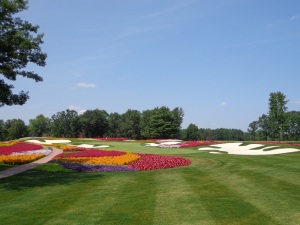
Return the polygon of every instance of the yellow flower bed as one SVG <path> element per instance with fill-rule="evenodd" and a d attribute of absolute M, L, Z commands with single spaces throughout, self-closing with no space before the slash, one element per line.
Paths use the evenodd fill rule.
<path fill-rule="evenodd" d="M 31 162 L 36 160 L 45 156 L 44 154 L 35 154 L 31 155 L 0 155 L 0 162 L 2 162 L 8 164 L 23 164 Z"/>
<path fill-rule="evenodd" d="M 10 146 L 11 146 L 15 145 L 18 141 L 11 141 L 7 142 L 0 142 L 0 147 L 3 146 L 7 146 L 5 147 Z"/>
<path fill-rule="evenodd" d="M 99 157 L 82 157 L 66 158 L 59 159 L 61 160 L 71 162 L 82 163 L 95 164 L 99 164 L 118 165 L 126 165 L 130 163 L 139 159 L 140 157 L 141 156 L 131 153 L 129 153 L 124 155 L 118 156 Z"/>

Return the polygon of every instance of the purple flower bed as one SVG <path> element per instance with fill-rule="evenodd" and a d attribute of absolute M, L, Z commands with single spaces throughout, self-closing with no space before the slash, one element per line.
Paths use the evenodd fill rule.
<path fill-rule="evenodd" d="M 72 163 L 60 161 L 55 161 L 58 163 L 64 167 L 64 168 L 73 170 L 79 172 L 91 171 L 92 172 L 115 172 L 132 171 L 137 171 L 136 169 L 123 166 L 119 166 L 103 165 L 87 165 L 76 163 Z"/>

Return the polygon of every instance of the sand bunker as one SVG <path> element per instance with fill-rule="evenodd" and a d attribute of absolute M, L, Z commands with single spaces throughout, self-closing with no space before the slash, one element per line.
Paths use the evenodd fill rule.
<path fill-rule="evenodd" d="M 145 146 L 148 147 L 175 147 L 177 145 L 181 143 L 181 141 L 165 141 L 167 142 L 155 143 L 146 143 Z"/>
<path fill-rule="evenodd" d="M 69 143 L 72 141 L 68 140 L 46 140 L 42 141 L 36 140 L 28 140 L 27 142 L 39 144 L 43 145 L 44 144 L 58 144 Z M 68 146 L 72 146 L 84 148 L 107 148 L 111 146 L 106 145 L 96 146 L 89 144 L 82 144 L 80 145 L 70 145 Z"/>
<path fill-rule="evenodd" d="M 222 144 L 211 145 L 212 147 L 206 147 L 200 148 L 197 150 L 204 151 L 213 151 L 209 153 L 217 154 L 217 151 L 226 152 L 229 154 L 240 155 L 269 155 L 282 154 L 296 152 L 300 152 L 300 150 L 292 148 L 281 148 L 277 146 L 268 146 L 263 148 L 257 149 L 254 148 L 262 147 L 265 145 L 257 144 L 251 144 L 243 146 L 239 146 L 243 143 L 226 143 Z M 277 148 L 272 150 L 266 150 L 271 148 Z M 212 148 L 214 147 L 218 147 L 216 148 Z"/>

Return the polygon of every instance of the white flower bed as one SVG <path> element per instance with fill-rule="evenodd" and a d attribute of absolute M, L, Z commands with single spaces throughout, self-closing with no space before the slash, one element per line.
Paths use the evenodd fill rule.
<path fill-rule="evenodd" d="M 23 152 L 14 152 L 10 155 L 18 156 L 16 155 L 27 155 L 40 154 L 44 154 L 46 156 L 50 154 L 51 154 L 52 150 L 50 149 L 43 149 L 41 150 L 35 150 Z"/>

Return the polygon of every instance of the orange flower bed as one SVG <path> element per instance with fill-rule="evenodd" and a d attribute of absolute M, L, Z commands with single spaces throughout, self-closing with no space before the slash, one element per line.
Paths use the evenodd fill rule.
<path fill-rule="evenodd" d="M 81 163 L 94 164 L 98 164 L 117 165 L 126 165 L 139 159 L 140 157 L 139 155 L 131 153 L 128 153 L 120 156 L 116 156 L 98 157 L 61 157 L 57 159 L 63 161 Z"/>
<path fill-rule="evenodd" d="M 32 162 L 41 158 L 45 156 L 44 154 L 34 154 L 32 155 L 0 155 L 0 162 L 2 162 L 8 164 L 23 164 L 27 163 Z"/>

